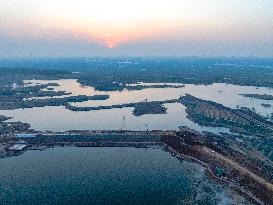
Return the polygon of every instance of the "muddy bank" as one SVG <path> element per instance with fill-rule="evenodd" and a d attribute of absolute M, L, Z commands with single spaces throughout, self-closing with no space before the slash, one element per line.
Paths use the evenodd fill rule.
<path fill-rule="evenodd" d="M 255 157 L 251 158 L 247 158 L 241 153 L 239 153 L 227 146 L 225 141 L 216 141 L 217 136 L 210 133 L 203 134 L 189 130 L 183 129 L 179 132 L 171 131 L 152 131 L 148 132 L 124 131 L 73 131 L 62 133 L 37 133 L 36 137 L 24 138 L 19 138 L 27 145 L 20 151 L 10 150 L 10 148 L 17 141 L 12 141 L 1 147 L 1 157 L 7 157 L 22 154 L 28 150 L 43 150 L 50 147 L 61 146 L 96 147 L 142 147 L 161 146 L 167 151 L 171 152 L 173 156 L 180 156 L 198 163 L 205 167 L 209 175 L 213 178 L 229 185 L 230 187 L 251 200 L 256 204 L 270 204 L 273 200 L 273 180 L 270 178 L 273 168 L 270 163 L 265 161 L 259 168 L 256 163 L 257 159 Z"/>

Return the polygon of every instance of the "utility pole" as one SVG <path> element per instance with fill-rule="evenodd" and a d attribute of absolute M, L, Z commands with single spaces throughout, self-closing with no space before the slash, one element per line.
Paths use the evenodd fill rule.
<path fill-rule="evenodd" d="M 125 129 L 125 125 L 126 121 L 125 114 L 122 119 L 121 130 L 121 131 Z"/>

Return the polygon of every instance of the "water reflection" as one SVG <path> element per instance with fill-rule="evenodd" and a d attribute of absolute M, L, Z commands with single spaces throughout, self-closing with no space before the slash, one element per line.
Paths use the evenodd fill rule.
<path fill-rule="evenodd" d="M 167 114 L 157 115 L 145 115 L 138 117 L 132 115 L 133 108 L 114 109 L 84 112 L 75 112 L 68 110 L 61 106 L 59 107 L 46 107 L 42 108 L 20 109 L 9 111 L 1 111 L 0 113 L 9 116 L 13 116 L 15 117 L 9 121 L 18 121 L 30 123 L 33 129 L 41 131 L 56 131 L 79 130 L 120 130 L 121 128 L 129 130 L 146 130 L 147 128 L 150 130 L 178 130 L 178 126 L 184 125 L 188 126 L 199 131 L 223 132 L 227 132 L 228 130 L 224 128 L 216 128 L 202 127 L 186 118 L 187 115 L 185 111 L 185 108 L 182 104 L 176 103 L 174 104 L 164 104 L 168 109 Z M 122 126 L 124 115 L 125 117 L 125 127 Z"/>
<path fill-rule="evenodd" d="M 188 93 L 202 99 L 214 101 L 218 103 L 222 104 L 228 107 L 235 108 L 238 106 L 251 108 L 254 107 L 257 113 L 261 114 L 265 116 L 272 113 L 273 109 L 263 107 L 261 104 L 266 103 L 273 105 L 273 101 L 268 101 L 264 100 L 247 98 L 240 95 L 239 94 L 251 93 L 256 94 L 264 94 L 273 95 L 273 89 L 269 88 L 262 87 L 258 88 L 251 86 L 241 86 L 229 84 L 217 83 L 210 85 L 200 85 L 186 84 L 185 87 L 179 88 L 151 88 L 140 90 L 134 90 L 130 91 L 126 90 L 120 91 L 108 91 L 110 92 L 97 91 L 92 87 L 85 86 L 81 86 L 75 79 L 69 79 L 67 80 L 59 80 L 43 81 L 39 80 L 25 81 L 33 84 L 42 83 L 57 83 L 61 86 L 52 87 L 56 91 L 63 91 L 70 92 L 74 95 L 98 95 L 107 94 L 111 97 L 109 99 L 101 101 L 95 101 L 91 100 L 86 102 L 76 103 L 72 103 L 73 105 L 85 107 L 88 106 L 93 106 L 108 105 L 128 103 L 135 102 L 140 102 L 146 100 L 150 101 L 163 100 L 175 99 Z M 161 84 L 176 85 L 183 85 L 176 83 L 140 83 L 139 85 L 157 85 Z"/>
<path fill-rule="evenodd" d="M 167 114 L 157 115 L 145 115 L 140 117 L 136 117 L 132 115 L 133 108 L 129 108 L 106 110 L 83 112 L 74 112 L 67 110 L 63 107 L 50 107 L 12 110 L 1 110 L 0 114 L 13 117 L 15 118 L 10 121 L 20 121 L 30 123 L 33 129 L 43 131 L 49 130 L 54 131 L 79 130 L 121 130 L 122 120 L 125 115 L 125 129 L 132 130 L 146 130 L 148 126 L 148 130 L 177 130 L 180 125 L 187 126 L 199 131 L 222 132 L 228 132 L 228 129 L 203 127 L 196 124 L 186 118 L 185 107 L 178 103 L 165 105 L 168 109 Z M 97 91 L 91 87 L 83 87 L 74 79 L 68 80 L 40 81 L 28 81 L 32 84 L 51 83 L 57 83 L 61 86 L 53 86 L 54 90 L 70 92 L 74 95 L 88 95 L 109 94 L 110 98 L 104 101 L 89 101 L 81 103 L 72 103 L 78 106 L 94 106 L 120 104 L 132 102 L 139 102 L 147 99 L 148 101 L 174 99 L 179 97 L 188 93 L 200 98 L 217 102 L 229 107 L 234 108 L 241 106 L 250 108 L 254 107 L 257 113 L 267 116 L 273 112 L 272 108 L 266 108 L 261 105 L 263 103 L 269 103 L 273 105 L 273 101 L 268 101 L 243 97 L 238 94 L 245 93 L 252 93 L 273 95 L 273 90 L 268 88 L 259 88 L 248 86 L 242 86 L 221 84 L 205 85 L 195 85 L 189 84 L 182 88 L 151 88 L 147 89 L 130 91 L 126 90 L 121 91 L 105 92 Z"/>
<path fill-rule="evenodd" d="M 111 148 L 73 148 L 59 148 L 49 149 L 41 152 L 35 151 L 29 151 L 20 156 L 16 157 L 1 159 L 0 164 L 0 203 L 5 204 L 111 204 L 176 204 L 180 201 L 188 201 L 193 194 L 193 190 L 192 180 L 193 174 L 175 158 L 172 157 L 167 153 L 160 149 Z M 188 166 L 200 174 L 205 178 L 204 169 L 200 166 L 185 162 Z"/>

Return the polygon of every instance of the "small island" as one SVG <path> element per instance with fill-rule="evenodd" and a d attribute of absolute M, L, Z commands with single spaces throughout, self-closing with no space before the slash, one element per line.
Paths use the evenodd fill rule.
<path fill-rule="evenodd" d="M 65 106 L 65 108 L 72 111 L 83 112 L 84 112 L 96 110 L 117 109 L 132 107 L 136 109 L 134 110 L 145 110 L 142 114 L 161 114 L 166 112 L 163 112 L 165 108 L 161 105 L 171 103 L 175 103 L 179 102 L 179 99 L 172 99 L 170 100 L 157 101 L 145 102 L 128 103 L 122 104 L 106 105 L 87 107 L 80 107 L 69 104 L 71 103 L 66 103 Z M 139 111 L 135 111 L 138 113 L 139 113 Z M 135 115 L 138 116 L 140 115 Z"/>
<path fill-rule="evenodd" d="M 264 94 L 260 95 L 262 94 L 239 94 L 244 97 L 259 99 L 266 100 L 273 100 L 273 96 L 272 95 Z"/>
<path fill-rule="evenodd" d="M 133 115 L 138 116 L 144 115 L 147 114 L 166 114 L 167 108 L 166 108 L 159 102 L 142 102 L 140 103 L 139 103 L 134 106 Z"/>
<path fill-rule="evenodd" d="M 273 106 L 270 104 L 262 103 L 261 105 L 266 108 L 269 108 Z"/>

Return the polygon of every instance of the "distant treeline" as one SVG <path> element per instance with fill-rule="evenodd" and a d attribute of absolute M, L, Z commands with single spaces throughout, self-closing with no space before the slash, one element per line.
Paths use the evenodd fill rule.
<path fill-rule="evenodd" d="M 187 58 L 174 58 L 81 58 L 73 59 L 69 58 L 59 59 L 26 59 L 24 60 L 8 59 L 0 61 L 0 67 L 7 67 L 0 70 L 0 81 L 2 76 L 12 75 L 9 73 L 15 73 L 18 77 L 43 79 L 46 78 L 52 79 L 57 78 L 77 78 L 81 84 L 93 86 L 99 90 L 120 90 L 129 87 L 125 85 L 129 83 L 144 82 L 187 83 L 198 84 L 224 83 L 251 86 L 258 86 L 273 87 L 273 59 L 259 58 L 197 58 L 193 57 Z M 29 68 L 27 70 L 22 68 Z"/>

